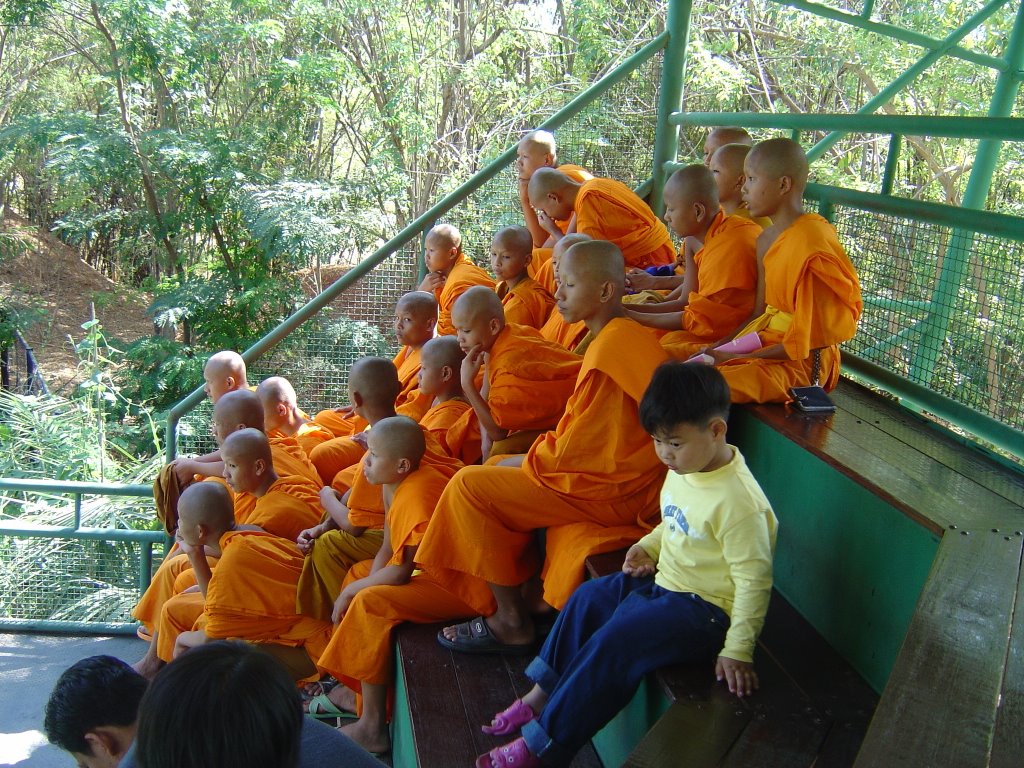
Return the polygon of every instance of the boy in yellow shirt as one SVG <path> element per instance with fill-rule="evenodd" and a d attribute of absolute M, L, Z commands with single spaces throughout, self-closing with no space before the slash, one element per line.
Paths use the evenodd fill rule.
<path fill-rule="evenodd" d="M 670 469 L 661 491 L 662 523 L 628 550 L 621 573 L 586 582 L 570 597 L 538 655 L 525 671 L 536 686 L 482 729 L 487 733 L 503 735 L 522 729 L 521 737 L 478 758 L 476 766 L 513 768 L 566 762 L 631 699 L 643 677 L 650 671 L 669 664 L 688 663 L 716 657 L 715 674 L 738 696 L 748 695 L 759 687 L 751 656 L 769 603 L 777 522 L 770 505 L 737 449 L 725 441 L 730 394 L 723 378 L 714 368 L 672 361 L 657 368 L 639 407 L 641 423 L 653 438 L 659 458 Z"/>

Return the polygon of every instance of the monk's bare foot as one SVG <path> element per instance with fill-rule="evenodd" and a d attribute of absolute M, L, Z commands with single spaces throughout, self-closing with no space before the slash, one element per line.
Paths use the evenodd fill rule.
<path fill-rule="evenodd" d="M 511 645 L 529 645 L 535 640 L 535 628 L 531 617 L 527 613 L 522 617 L 513 616 L 504 617 L 496 613 L 491 616 L 485 618 L 485 623 L 491 633 L 499 643 Z M 457 625 L 443 627 L 442 632 L 448 640 L 455 641 L 457 637 Z"/>
<path fill-rule="evenodd" d="M 357 710 L 356 693 L 345 685 L 339 684 L 327 692 L 327 698 L 333 705 L 344 712 L 355 713 Z M 309 713 L 310 702 L 306 701 L 303 705 L 305 712 Z M 319 712 L 313 714 L 324 714 Z"/>
<path fill-rule="evenodd" d="M 365 717 L 357 721 L 339 728 L 343 733 L 368 752 L 378 755 L 388 752 L 391 748 L 390 737 L 386 724 L 377 725 L 369 722 Z"/>
<path fill-rule="evenodd" d="M 148 654 L 131 666 L 137 673 L 148 680 L 152 680 L 165 664 L 160 658 L 154 655 Z"/>

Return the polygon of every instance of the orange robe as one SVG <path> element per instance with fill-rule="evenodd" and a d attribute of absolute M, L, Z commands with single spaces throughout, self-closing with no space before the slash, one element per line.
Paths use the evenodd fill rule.
<path fill-rule="evenodd" d="M 552 255 L 553 247 L 533 247 L 531 263 L 528 268 L 529 276 L 544 284 L 538 277 L 538 271 L 544 265 L 549 263 Z M 555 168 L 577 183 L 581 184 L 594 178 L 592 174 L 580 166 L 572 164 L 564 164 Z M 571 220 L 555 220 L 556 224 L 564 234 Z M 553 288 L 549 288 L 549 293 L 554 293 Z"/>
<path fill-rule="evenodd" d="M 569 351 L 574 351 L 579 344 L 588 333 L 588 329 L 583 321 L 567 324 L 558 308 L 552 311 L 544 325 L 540 330 L 541 336 L 546 340 L 559 345 Z"/>
<path fill-rule="evenodd" d="M 583 560 L 591 554 L 616 549 L 638 540 L 658 517 L 660 488 L 666 471 L 638 420 L 637 405 L 656 367 L 667 357 L 653 336 L 632 320 L 617 317 L 601 331 L 585 353 L 576 388 L 556 429 L 536 440 L 520 468 L 493 466 L 465 467 L 446 487 L 416 558 L 428 566 L 446 566 L 499 585 L 522 585 L 540 566 L 535 546 L 534 530 L 547 527 L 546 562 L 544 568 L 546 601 L 559 609 L 583 578 Z"/>
<path fill-rule="evenodd" d="M 334 437 L 333 433 L 324 426 L 313 421 L 309 421 L 302 424 L 292 436 L 308 456 L 316 446 Z M 272 430 L 267 433 L 269 437 L 275 438 L 287 436 L 279 430 Z"/>
<path fill-rule="evenodd" d="M 429 623 L 493 612 L 495 608 L 492 594 L 484 581 L 463 574 L 448 573 L 444 586 L 432 576 L 431 569 L 415 573 L 406 584 L 371 586 L 357 593 L 318 663 L 319 667 L 358 692 L 361 683 L 386 684 L 391 681 L 391 637 L 394 627 L 403 622 Z M 435 507 L 448 481 L 448 477 L 429 466 L 422 466 L 397 485 L 387 513 L 388 538 L 393 554 L 387 565 L 398 565 L 403 562 L 405 548 L 419 546 Z M 349 572 L 346 584 L 370 574 L 372 562 L 366 561 L 356 565 Z"/>
<path fill-rule="evenodd" d="M 821 349 L 821 385 L 830 391 L 838 381 L 840 362 L 838 344 L 853 337 L 863 308 L 858 278 L 831 224 L 817 214 L 805 214 L 780 234 L 764 255 L 765 292 L 766 312 L 739 333 L 758 331 L 763 346 L 782 344 L 789 359 L 780 360 L 745 358 L 731 360 L 718 366 L 731 388 L 733 402 L 783 402 L 789 399 L 788 388 L 812 384 L 813 349 Z"/>
<path fill-rule="evenodd" d="M 502 300 L 506 322 L 527 326 L 537 329 L 542 327 L 553 310 L 555 302 L 552 294 L 532 278 L 526 277 L 510 289 L 504 281 L 499 282 L 495 289 Z"/>
<path fill-rule="evenodd" d="M 471 405 L 463 398 L 457 397 L 433 405 L 419 422 L 424 431 L 432 435 L 437 441 L 443 451 L 450 456 L 461 460 L 459 452 L 461 443 L 454 448 L 448 443 L 448 434 L 452 426 L 458 422 L 463 415 L 472 410 Z"/>
<path fill-rule="evenodd" d="M 209 637 L 217 639 L 237 638 L 256 643 L 270 643 L 294 647 L 304 646 L 314 663 L 326 647 L 332 630 L 331 623 L 298 615 L 295 611 L 295 592 L 304 557 L 293 543 L 263 532 L 245 531 L 229 531 L 220 538 L 222 557 L 210 580 L 200 616 L 195 616 L 196 595 L 183 595 L 168 601 L 161 613 L 158 629 L 158 656 L 169 662 L 175 639 L 181 632 L 201 627 Z"/>
<path fill-rule="evenodd" d="M 772 219 L 768 217 L 753 217 L 745 203 L 742 203 L 731 215 L 747 219 L 753 221 L 759 225 L 764 229 L 772 225 Z"/>
<path fill-rule="evenodd" d="M 623 251 L 626 268 L 644 268 L 654 265 L 670 264 L 674 262 L 676 253 L 666 227 L 654 214 L 646 203 L 621 182 L 604 178 L 596 178 L 583 183 L 577 195 L 574 207 L 576 215 L 576 232 L 586 234 L 597 240 L 611 241 Z"/>
<path fill-rule="evenodd" d="M 260 526 L 268 533 L 294 542 L 302 530 L 317 525 L 322 515 L 318 486 L 302 476 L 279 476 L 262 497 L 256 497 L 248 493 L 233 493 L 236 523 Z M 132 613 L 133 617 L 144 624 L 151 634 L 164 603 L 196 583 L 190 560 L 187 555 L 179 553 L 176 546 L 163 561 L 154 575 L 149 586 Z M 216 558 L 208 558 L 211 566 L 216 565 Z"/>
<path fill-rule="evenodd" d="M 672 357 L 685 360 L 702 348 L 732 333 L 750 316 L 754 303 L 757 281 L 756 242 L 762 228 L 748 218 L 727 216 L 719 210 L 706 234 L 703 247 L 693 255 L 698 277 L 698 290 L 690 293 L 682 319 L 682 330 L 666 333 L 661 339 L 661 344 Z"/>
<path fill-rule="evenodd" d="M 477 266 L 464 254 L 460 254 L 455 263 L 446 277 L 444 284 L 434 291 L 438 306 L 437 336 L 454 335 L 455 329 L 451 322 L 451 309 L 455 302 L 466 290 L 476 285 L 483 285 L 492 290 L 496 285 L 487 272 Z"/>

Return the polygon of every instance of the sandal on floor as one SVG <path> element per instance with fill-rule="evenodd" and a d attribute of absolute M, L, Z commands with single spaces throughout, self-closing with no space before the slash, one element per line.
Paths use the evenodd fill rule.
<path fill-rule="evenodd" d="M 306 683 L 300 687 L 300 694 L 304 703 L 317 696 L 327 694 L 341 683 L 333 677 L 328 676 L 320 680 Z"/>
<path fill-rule="evenodd" d="M 493 634 L 481 615 L 471 620 L 456 625 L 456 638 L 451 640 L 444 636 L 443 630 L 438 632 L 437 637 L 438 641 L 443 647 L 455 651 L 472 654 L 482 654 L 503 653 L 511 655 L 526 655 L 532 653 L 534 647 L 534 643 L 520 644 L 501 643 Z"/>
<path fill-rule="evenodd" d="M 491 725 L 481 726 L 482 732 L 489 735 L 508 735 L 519 731 L 525 724 L 534 720 L 536 716 L 532 709 L 519 698 L 512 705 L 494 717 Z"/>
<path fill-rule="evenodd" d="M 152 642 L 153 636 L 151 632 L 143 624 L 136 628 L 136 633 L 139 638 L 140 639 L 146 642 Z"/>
<path fill-rule="evenodd" d="M 308 703 L 307 714 L 319 719 L 356 719 L 357 715 L 352 712 L 340 709 L 329 698 L 328 693 L 322 693 L 311 698 Z"/>
<path fill-rule="evenodd" d="M 541 764 L 538 758 L 530 752 L 523 738 L 519 738 L 514 741 L 492 750 L 478 757 L 475 763 L 476 768 L 539 768 Z"/>

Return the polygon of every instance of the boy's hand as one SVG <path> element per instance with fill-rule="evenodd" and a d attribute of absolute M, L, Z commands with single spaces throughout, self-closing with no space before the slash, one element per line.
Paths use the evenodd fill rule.
<path fill-rule="evenodd" d="M 424 278 L 418 288 L 419 291 L 433 292 L 444 285 L 445 281 L 445 276 L 437 272 L 429 272 Z"/>
<path fill-rule="evenodd" d="M 538 221 L 542 228 L 550 234 L 556 241 L 561 239 L 564 234 L 555 221 L 543 211 L 538 210 L 537 215 Z"/>
<path fill-rule="evenodd" d="M 318 525 L 311 528 L 306 529 L 300 532 L 297 538 L 296 543 L 299 550 L 304 554 L 308 554 L 312 549 L 314 541 L 323 534 L 322 526 Z"/>
<path fill-rule="evenodd" d="M 319 494 L 322 506 L 332 502 L 340 502 L 341 498 L 337 492 L 331 486 L 326 486 L 321 489 Z"/>
<path fill-rule="evenodd" d="M 635 291 L 645 290 L 656 287 L 655 281 L 651 275 L 644 270 L 633 268 L 626 274 L 626 287 Z"/>
<path fill-rule="evenodd" d="M 638 544 L 633 544 L 627 552 L 623 563 L 622 570 L 625 574 L 634 577 L 644 577 L 654 575 L 656 568 L 656 563 L 646 551 Z"/>
<path fill-rule="evenodd" d="M 464 390 L 476 390 L 475 380 L 480 370 L 487 361 L 487 354 L 481 346 L 477 345 L 470 349 L 466 354 L 461 364 L 460 375 L 462 386 Z"/>
<path fill-rule="evenodd" d="M 336 624 L 340 622 L 344 616 L 347 610 L 358 591 L 359 590 L 351 590 L 351 584 L 340 593 L 334 604 L 331 618 L 332 622 Z"/>
<path fill-rule="evenodd" d="M 363 432 L 358 432 L 352 435 L 351 439 L 365 450 L 368 448 L 368 436 L 366 432 L 362 431 Z"/>
<path fill-rule="evenodd" d="M 739 661 L 723 656 L 719 656 L 716 663 L 715 674 L 718 681 L 726 681 L 730 692 L 741 698 L 751 694 L 758 689 L 759 685 L 758 677 L 752 663 Z"/>
<path fill-rule="evenodd" d="M 195 479 L 196 470 L 195 469 L 195 462 L 189 459 L 177 459 L 173 461 L 174 472 L 179 484 L 183 488 L 193 483 Z"/>

